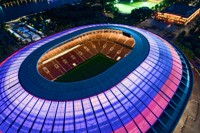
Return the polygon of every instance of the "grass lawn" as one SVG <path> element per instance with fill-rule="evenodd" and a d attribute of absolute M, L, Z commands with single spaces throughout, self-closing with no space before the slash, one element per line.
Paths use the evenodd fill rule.
<path fill-rule="evenodd" d="M 132 10 L 137 8 L 146 7 L 152 8 L 153 7 L 157 4 L 163 1 L 161 0 L 156 0 L 158 1 L 154 0 L 156 1 L 150 0 L 152 1 L 140 2 L 132 2 L 134 3 L 126 2 L 120 2 L 115 4 L 114 6 L 118 8 L 121 13 L 123 13 L 130 14 Z"/>
<path fill-rule="evenodd" d="M 109 68 L 117 62 L 117 61 L 111 59 L 102 54 L 97 54 L 97 55 L 84 62 L 73 69 L 65 73 L 66 74 L 62 76 L 55 80 L 57 82 L 73 82 L 82 80 L 90 78 L 95 76 L 103 72 Z"/>

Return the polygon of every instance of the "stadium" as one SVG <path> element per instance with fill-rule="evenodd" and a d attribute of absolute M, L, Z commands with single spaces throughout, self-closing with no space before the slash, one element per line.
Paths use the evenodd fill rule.
<path fill-rule="evenodd" d="M 130 26 L 118 24 L 94 24 L 92 25 L 82 26 L 70 29 L 45 38 L 27 46 L 13 54 L 0 64 L 0 132 L 6 133 L 15 132 L 25 133 L 29 132 L 33 133 L 42 132 L 101 132 L 106 133 L 113 132 L 117 132 L 121 133 L 126 132 L 172 132 L 177 124 L 186 106 L 193 88 L 193 76 L 191 68 L 187 59 L 183 53 L 171 43 L 152 33 L 145 30 Z"/>

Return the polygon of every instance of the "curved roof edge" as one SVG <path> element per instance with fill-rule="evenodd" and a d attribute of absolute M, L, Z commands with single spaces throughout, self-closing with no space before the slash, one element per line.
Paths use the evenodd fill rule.
<path fill-rule="evenodd" d="M 34 95 L 38 97 L 50 100 L 74 100 L 81 99 L 98 94 L 109 89 L 114 86 L 122 80 L 131 72 L 138 66 L 142 63 L 149 53 L 150 46 L 146 38 L 140 33 L 134 30 L 128 28 L 122 25 L 115 25 L 109 24 L 107 25 L 95 25 L 91 27 L 86 27 L 81 29 L 80 30 L 78 26 L 78 30 L 74 32 L 68 34 L 51 41 L 40 47 L 28 56 L 22 64 L 19 71 L 19 79 L 21 84 L 25 90 Z M 37 69 L 37 64 L 40 57 L 48 50 L 61 42 L 69 39 L 88 31 L 99 29 L 106 29 L 104 28 L 118 29 L 126 32 L 132 35 L 136 43 L 134 48 L 130 54 L 119 62 L 107 70 L 100 74 L 92 78 L 80 81 L 68 83 L 63 83 L 53 82 L 46 79 L 40 75 Z M 40 44 L 40 41 L 36 42 Z M 104 84 L 101 83 L 104 82 Z"/>
<path fill-rule="evenodd" d="M 190 65 L 189 61 L 185 55 L 176 45 L 169 41 L 168 42 L 173 45 L 181 58 L 181 60 L 183 67 L 183 73 L 186 74 L 186 75 L 182 77 L 180 84 L 173 97 L 170 101 L 164 112 L 163 112 L 159 118 L 159 120 L 147 131 L 150 132 L 160 132 L 161 130 L 167 132 L 173 132 L 182 116 L 186 107 L 192 92 L 194 80 L 192 69 Z M 188 77 L 185 77 L 186 76 Z M 171 119 L 172 118 L 174 119 Z"/>

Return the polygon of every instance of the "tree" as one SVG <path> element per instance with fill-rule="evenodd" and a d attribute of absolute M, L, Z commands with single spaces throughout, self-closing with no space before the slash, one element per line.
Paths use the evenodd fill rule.
<path fill-rule="evenodd" d="M 142 8 L 132 10 L 131 15 L 131 16 L 136 22 L 140 22 L 143 21 L 148 18 L 152 16 L 154 12 L 154 11 L 146 7 L 142 7 Z"/>
<path fill-rule="evenodd" d="M 200 48 L 196 48 L 198 49 L 195 49 L 195 53 L 198 58 L 200 58 Z"/>
<path fill-rule="evenodd" d="M 115 2 L 115 0 L 100 0 L 101 5 L 102 3 L 103 8 L 103 10 L 106 5 L 107 4 L 114 4 Z"/>

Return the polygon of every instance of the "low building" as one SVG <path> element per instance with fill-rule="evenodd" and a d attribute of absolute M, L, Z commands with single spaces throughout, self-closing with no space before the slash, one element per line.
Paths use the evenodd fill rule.
<path fill-rule="evenodd" d="M 28 38 L 24 38 L 24 36 L 22 36 L 13 30 L 12 29 L 8 29 L 8 30 L 10 33 L 15 35 L 15 37 L 23 43 L 26 44 L 26 43 L 30 43 L 32 41 Z"/>
<path fill-rule="evenodd" d="M 181 4 L 175 4 L 159 12 L 157 12 L 156 17 L 158 20 L 162 20 L 170 23 L 175 23 L 183 25 L 186 25 L 196 17 L 200 15 L 200 9 L 199 7 L 195 7 Z"/>
<path fill-rule="evenodd" d="M 24 40 L 24 38 L 16 32 L 14 30 L 10 29 L 8 29 L 9 32 L 14 35 L 17 39 L 22 40 Z"/>
<path fill-rule="evenodd" d="M 38 34 L 43 37 L 45 37 L 44 33 L 35 29 L 35 28 L 29 25 L 26 25 L 26 27 L 30 29 L 32 31 Z"/>

